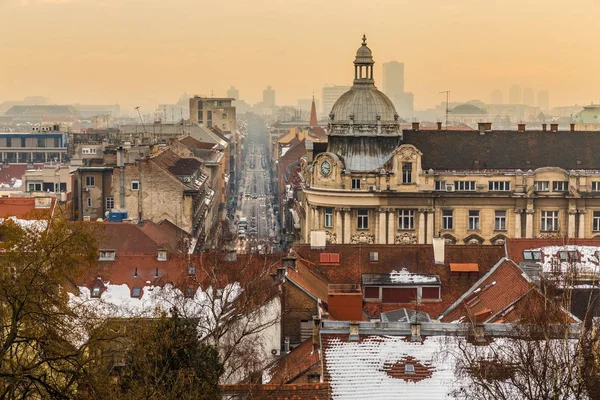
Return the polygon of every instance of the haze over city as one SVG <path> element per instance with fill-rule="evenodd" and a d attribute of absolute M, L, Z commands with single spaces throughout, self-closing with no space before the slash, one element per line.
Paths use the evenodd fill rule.
<path fill-rule="evenodd" d="M 0 68 L 0 101 L 38 95 L 49 97 L 54 104 L 83 103 L 120 103 L 125 111 L 139 104 L 149 113 L 159 104 L 176 101 L 182 93 L 223 96 L 232 84 L 239 89 L 241 98 L 251 103 L 260 101 L 264 87 L 270 84 L 277 92 L 277 104 L 295 104 L 297 99 L 319 97 L 324 84 L 350 85 L 353 73 L 350 63 L 360 37 L 366 32 L 375 60 L 375 83 L 381 88 L 381 65 L 394 59 L 405 63 L 406 90 L 412 92 L 416 109 L 431 107 L 445 100 L 440 91 L 451 90 L 454 101 L 478 99 L 488 102 L 493 89 L 501 89 L 507 99 L 510 84 L 551 92 L 551 106 L 600 102 L 600 80 L 596 79 L 596 65 L 600 56 L 592 50 L 600 4 L 597 0 L 569 1 L 522 1 L 484 2 L 472 0 L 444 1 L 318 1 L 278 0 L 217 2 L 213 1 L 55 0 L 0 0 L 0 42 L 3 58 Z"/>

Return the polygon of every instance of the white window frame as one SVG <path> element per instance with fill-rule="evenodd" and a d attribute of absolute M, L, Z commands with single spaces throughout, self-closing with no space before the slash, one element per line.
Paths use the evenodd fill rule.
<path fill-rule="evenodd" d="M 325 207 L 324 210 L 324 227 L 328 228 L 332 228 L 333 224 L 333 208 L 329 207 Z"/>
<path fill-rule="evenodd" d="M 369 210 L 367 209 L 358 209 L 357 212 L 357 230 L 368 230 L 369 228 Z"/>
<path fill-rule="evenodd" d="M 534 190 L 537 192 L 548 192 L 549 190 L 549 181 L 535 181 L 534 184 Z"/>
<path fill-rule="evenodd" d="M 568 181 L 553 181 L 553 187 L 552 191 L 555 192 L 566 192 L 568 189 Z"/>
<path fill-rule="evenodd" d="M 27 186 L 28 192 L 40 192 L 42 191 L 43 183 L 41 182 L 27 182 Z"/>
<path fill-rule="evenodd" d="M 85 178 L 85 187 L 95 187 L 95 176 L 93 175 L 86 175 Z"/>
<path fill-rule="evenodd" d="M 523 252 L 523 259 L 529 261 L 542 261 L 542 252 L 540 251 L 526 250 L 524 251 Z"/>
<path fill-rule="evenodd" d="M 480 211 L 478 210 L 469 210 L 468 213 L 468 230 L 480 230 Z"/>
<path fill-rule="evenodd" d="M 488 191 L 499 191 L 497 192 L 504 191 L 510 191 L 510 181 L 489 181 L 488 184 Z"/>
<path fill-rule="evenodd" d="M 105 198 L 105 207 L 107 210 L 111 210 L 114 209 L 114 198 L 113 196 L 109 196 Z"/>
<path fill-rule="evenodd" d="M 506 218 L 507 214 L 506 210 L 497 210 L 495 211 L 494 224 L 494 230 L 497 231 L 506 231 Z"/>
<path fill-rule="evenodd" d="M 541 220 L 540 231 L 545 232 L 551 232 L 559 230 L 559 211 L 541 211 Z"/>
<path fill-rule="evenodd" d="M 379 253 L 377 252 L 370 252 L 369 255 L 370 262 L 378 262 L 379 260 Z"/>
<path fill-rule="evenodd" d="M 403 162 L 402 165 L 402 183 L 405 184 L 411 184 L 412 182 L 412 174 L 413 170 L 412 166 L 413 164 L 409 162 Z"/>
<path fill-rule="evenodd" d="M 591 182 L 591 191 L 594 192 L 600 192 L 600 181 L 595 181 Z"/>
<path fill-rule="evenodd" d="M 453 210 L 451 210 L 445 209 L 447 210 L 442 210 L 442 230 L 453 230 Z"/>
<path fill-rule="evenodd" d="M 400 209 L 398 212 L 398 230 L 414 230 L 415 214 L 415 209 Z"/>
<path fill-rule="evenodd" d="M 456 191 L 476 191 L 476 182 L 474 181 L 454 181 L 455 192 Z"/>
<path fill-rule="evenodd" d="M 132 191 L 138 191 L 140 186 L 140 184 L 138 180 L 135 180 L 131 181 L 130 187 Z"/>
<path fill-rule="evenodd" d="M 435 181 L 434 191 L 445 191 L 446 189 L 446 181 L 442 180 L 443 181 Z"/>
<path fill-rule="evenodd" d="M 600 211 L 593 211 L 592 225 L 592 229 L 595 233 L 596 232 L 600 231 Z"/>
<path fill-rule="evenodd" d="M 354 190 L 360 190 L 361 188 L 361 179 L 359 178 L 352 178 L 351 181 L 351 189 Z"/>

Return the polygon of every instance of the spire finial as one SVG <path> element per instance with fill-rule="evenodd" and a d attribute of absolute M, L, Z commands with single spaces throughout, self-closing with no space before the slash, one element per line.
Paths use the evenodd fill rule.
<path fill-rule="evenodd" d="M 366 46 L 366 41 L 367 39 L 365 34 L 363 34 L 362 41 L 362 45 L 365 46 Z"/>

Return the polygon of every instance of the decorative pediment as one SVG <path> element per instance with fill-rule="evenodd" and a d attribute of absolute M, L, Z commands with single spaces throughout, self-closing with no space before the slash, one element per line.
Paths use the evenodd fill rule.
<path fill-rule="evenodd" d="M 453 245 L 457 243 L 457 239 L 452 235 L 447 233 L 441 236 L 445 241 L 445 243 L 449 245 Z"/>
<path fill-rule="evenodd" d="M 371 233 L 365 232 L 357 232 L 352 234 L 350 242 L 352 243 L 350 244 L 373 244 L 375 241 L 375 235 Z"/>
<path fill-rule="evenodd" d="M 394 243 L 397 244 L 402 244 L 406 245 L 411 244 L 417 244 L 418 239 L 417 238 L 416 234 L 412 232 L 403 232 L 395 235 L 395 239 Z"/>
<path fill-rule="evenodd" d="M 564 236 L 558 231 L 554 232 L 544 232 L 540 233 L 539 238 L 547 239 L 548 238 L 561 238 Z"/>
<path fill-rule="evenodd" d="M 480 236 L 476 234 L 472 234 L 463 239 L 465 244 L 480 245 L 486 240 Z"/>
<path fill-rule="evenodd" d="M 416 161 L 419 156 L 422 156 L 422 152 L 418 150 L 415 146 L 406 144 L 399 146 L 395 153 L 401 161 Z"/>
<path fill-rule="evenodd" d="M 490 239 L 490 242 L 494 245 L 504 245 L 506 241 L 507 237 L 505 235 L 499 234 Z"/>

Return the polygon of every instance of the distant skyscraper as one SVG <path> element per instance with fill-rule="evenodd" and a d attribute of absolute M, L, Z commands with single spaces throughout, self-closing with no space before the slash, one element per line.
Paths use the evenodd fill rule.
<path fill-rule="evenodd" d="M 491 95 L 491 104 L 503 104 L 503 92 L 500 90 L 497 89 L 493 91 Z"/>
<path fill-rule="evenodd" d="M 532 88 L 528 87 L 525 87 L 523 91 L 523 104 L 527 105 L 528 106 L 534 106 L 535 104 L 535 94 Z"/>
<path fill-rule="evenodd" d="M 323 105 L 322 111 L 325 116 L 328 116 L 332 109 L 334 104 L 338 100 L 341 95 L 350 90 L 350 86 L 327 86 L 322 88 L 322 107 Z"/>
<path fill-rule="evenodd" d="M 269 108 L 273 108 L 275 105 L 275 90 L 273 90 L 271 86 L 267 86 L 267 88 L 263 90 L 263 103 L 264 107 Z"/>
<path fill-rule="evenodd" d="M 396 61 L 390 61 L 392 62 L 383 63 L 383 92 L 389 97 L 393 97 L 404 94 L 404 64 Z"/>
<path fill-rule="evenodd" d="M 390 61 L 392 62 L 383 63 L 383 91 L 393 102 L 397 112 L 401 117 L 411 119 L 414 113 L 414 95 L 411 93 L 405 93 L 404 74 L 404 64 L 396 61 Z"/>
<path fill-rule="evenodd" d="M 542 110 L 548 110 L 549 108 L 549 93 L 547 90 L 543 90 L 537 93 L 537 103 L 538 107 Z"/>
<path fill-rule="evenodd" d="M 237 89 L 233 86 L 231 86 L 230 89 L 227 90 L 227 96 L 228 98 L 232 98 L 236 100 L 239 100 L 239 90 Z"/>
<path fill-rule="evenodd" d="M 509 94 L 509 104 L 522 104 L 522 91 L 520 86 L 515 84 L 510 87 Z"/>

